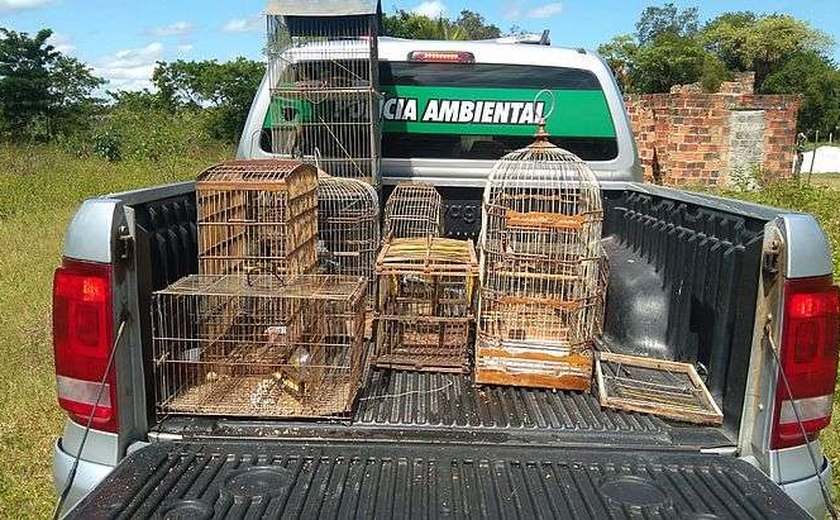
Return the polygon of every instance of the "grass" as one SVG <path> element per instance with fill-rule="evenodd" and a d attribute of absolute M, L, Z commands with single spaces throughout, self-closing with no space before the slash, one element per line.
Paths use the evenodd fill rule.
<path fill-rule="evenodd" d="M 193 176 L 203 167 L 231 153 L 227 150 L 204 150 L 190 157 L 160 162 L 129 162 L 112 164 L 96 159 L 80 159 L 52 148 L 16 148 L 0 145 L 0 332 L 0 462 L 0 518 L 44 518 L 51 514 L 54 501 L 51 472 L 52 444 L 62 428 L 64 416 L 56 404 L 50 322 L 52 273 L 60 258 L 63 236 L 69 219 L 80 202 L 89 197 L 105 193 L 187 179 Z"/>
<path fill-rule="evenodd" d="M 63 234 L 69 219 L 80 202 L 90 196 L 191 178 L 203 167 L 229 154 L 228 150 L 206 150 L 187 157 L 159 162 L 128 162 L 112 164 L 96 159 L 80 159 L 51 148 L 16 148 L 0 145 L 0 332 L 0 460 L 4 466 L 0 473 L 0 518 L 44 518 L 51 513 L 54 501 L 51 474 L 51 445 L 61 430 L 65 415 L 56 406 L 50 327 L 50 301 L 52 273 L 60 258 Z M 814 176 L 811 186 L 789 181 L 776 184 L 758 192 L 723 192 L 723 195 L 809 212 L 819 219 L 833 246 L 835 267 L 840 274 L 840 177 Z M 837 420 L 821 436 L 824 448 L 836 467 L 840 469 L 840 428 Z M 839 391 L 835 403 L 835 417 L 840 419 L 840 395 Z M 835 497 L 839 491 L 840 471 L 836 471 Z"/>

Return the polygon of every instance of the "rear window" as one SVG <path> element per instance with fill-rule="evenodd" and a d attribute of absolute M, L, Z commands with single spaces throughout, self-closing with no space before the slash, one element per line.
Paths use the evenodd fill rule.
<path fill-rule="evenodd" d="M 547 129 L 554 143 L 577 154 L 584 160 L 599 161 L 614 159 L 618 154 L 615 128 L 603 90 L 593 72 L 580 69 L 498 64 L 382 62 L 380 66 L 380 81 L 385 99 L 382 108 L 383 125 L 382 154 L 384 158 L 437 158 L 494 160 L 533 141 L 535 126 L 541 116 L 546 115 Z"/>
<path fill-rule="evenodd" d="M 540 117 L 545 116 L 551 141 L 590 162 L 616 159 L 618 152 L 615 129 L 606 98 L 596 77 L 591 71 L 581 69 L 500 64 L 424 63 L 413 62 L 380 62 L 380 83 L 383 96 L 382 108 L 382 157 L 387 158 L 415 158 L 493 160 L 531 143 Z M 275 99 L 266 115 L 261 145 L 267 152 L 275 149 L 273 139 L 282 138 L 282 132 L 271 132 L 272 127 L 284 129 L 286 120 L 292 122 L 308 115 L 306 103 L 298 105 L 288 100 Z M 346 108 L 321 107 L 319 114 L 328 120 L 338 114 L 353 113 Z M 310 136 L 301 140 L 303 154 L 313 153 L 310 144 L 326 140 Z M 331 156 L 332 150 L 319 150 L 324 157 Z M 349 62 L 343 65 L 349 70 L 353 64 Z"/>

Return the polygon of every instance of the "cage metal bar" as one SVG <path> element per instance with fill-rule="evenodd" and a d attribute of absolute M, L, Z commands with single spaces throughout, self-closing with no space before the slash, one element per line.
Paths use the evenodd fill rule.
<path fill-rule="evenodd" d="M 157 411 L 162 414 L 216 415 L 260 417 L 327 417 L 349 413 L 361 381 L 366 359 L 362 341 L 365 318 L 366 282 L 362 277 L 327 275 L 305 275 L 282 278 L 275 275 L 256 274 L 252 275 L 191 275 L 153 295 L 153 363 L 157 394 Z"/>
<path fill-rule="evenodd" d="M 442 198 L 434 186 L 424 184 L 406 183 L 400 183 L 393 190 L 386 203 L 382 235 L 383 241 L 387 242 L 392 239 L 440 237 L 442 233 Z"/>

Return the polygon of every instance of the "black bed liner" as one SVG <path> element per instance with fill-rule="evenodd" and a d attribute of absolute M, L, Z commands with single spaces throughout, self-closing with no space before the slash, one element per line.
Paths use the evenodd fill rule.
<path fill-rule="evenodd" d="M 166 442 L 151 445 L 131 455 L 71 513 L 70 518 L 404 518 L 426 517 L 539 518 L 807 518 L 804 512 L 768 478 L 747 463 L 731 457 L 668 451 L 661 452 L 512 447 L 456 444 L 434 445 L 361 442 L 356 443 L 275 441 L 221 442 L 202 444 Z"/>
<path fill-rule="evenodd" d="M 596 397 L 588 393 L 496 386 L 476 387 L 468 375 L 380 370 L 375 370 L 360 393 L 352 416 L 344 421 L 299 422 L 244 420 L 170 416 L 157 427 L 156 431 L 192 438 L 296 438 L 373 439 L 404 442 L 444 442 L 476 440 L 498 444 L 536 444 L 595 447 L 612 446 L 656 446 L 692 450 L 735 445 L 720 428 L 675 423 L 645 414 L 623 412 L 602 408 Z"/>

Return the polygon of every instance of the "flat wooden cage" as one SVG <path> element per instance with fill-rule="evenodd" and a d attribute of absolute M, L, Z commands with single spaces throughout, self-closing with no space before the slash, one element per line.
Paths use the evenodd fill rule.
<path fill-rule="evenodd" d="M 349 412 L 365 371 L 366 358 L 363 346 L 366 282 L 360 277 L 325 275 L 302 275 L 283 279 L 275 275 L 256 274 L 252 275 L 192 275 L 153 295 L 152 337 L 153 357 L 158 413 L 163 414 L 215 415 L 261 417 L 328 417 Z"/>
<path fill-rule="evenodd" d="M 466 372 L 469 366 L 470 328 L 475 319 L 474 308 L 478 277 L 478 263 L 473 242 L 429 237 L 393 239 L 384 246 L 378 260 L 376 269 L 379 280 L 379 300 L 377 320 L 377 341 L 374 364 L 386 368 L 448 372 Z"/>
<path fill-rule="evenodd" d="M 482 267 L 482 284 L 476 357 L 477 382 L 587 390 L 590 385 L 592 369 L 592 342 L 603 317 L 606 264 L 601 243 L 603 213 L 599 183 L 593 171 L 577 156 L 553 145 L 542 130 L 532 145 L 507 155 L 497 162 L 490 175 L 484 194 L 484 217 L 481 241 Z"/>
<path fill-rule="evenodd" d="M 316 264 L 317 210 L 317 171 L 315 167 L 298 161 L 274 160 L 231 161 L 212 166 L 199 175 L 196 184 L 198 217 L 199 269 L 200 274 L 225 274 L 272 273 L 282 276 L 313 272 Z"/>

